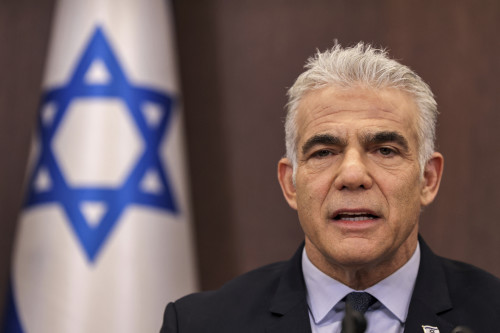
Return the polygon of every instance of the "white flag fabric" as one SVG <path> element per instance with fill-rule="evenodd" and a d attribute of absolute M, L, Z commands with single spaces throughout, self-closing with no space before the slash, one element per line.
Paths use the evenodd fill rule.
<path fill-rule="evenodd" d="M 19 220 L 12 267 L 9 320 L 6 326 L 8 332 L 78 333 L 82 332 L 159 332 L 165 303 L 197 289 L 183 134 L 183 129 L 170 3 L 162 0 L 61 0 L 57 4 L 39 111 L 38 124 L 28 172 L 26 201 Z"/>

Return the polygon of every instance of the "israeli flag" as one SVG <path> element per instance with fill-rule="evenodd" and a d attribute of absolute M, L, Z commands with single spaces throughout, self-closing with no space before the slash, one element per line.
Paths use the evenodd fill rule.
<path fill-rule="evenodd" d="M 186 167 L 182 113 L 175 55 L 173 24 L 169 2 L 161 0 L 61 0 L 57 5 L 38 115 L 38 130 L 34 139 L 26 186 L 26 200 L 19 222 L 13 260 L 7 332 L 77 333 L 82 332 L 156 332 L 160 329 L 164 307 L 170 301 L 197 289 Z"/>

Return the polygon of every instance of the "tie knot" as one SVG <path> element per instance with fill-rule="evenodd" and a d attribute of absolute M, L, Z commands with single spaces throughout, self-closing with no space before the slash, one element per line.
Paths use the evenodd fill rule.
<path fill-rule="evenodd" d="M 350 304 L 353 309 L 363 314 L 367 311 L 367 309 L 377 301 L 377 299 L 370 294 L 366 292 L 352 292 L 347 295 L 346 294 L 345 300 L 347 304 Z"/>

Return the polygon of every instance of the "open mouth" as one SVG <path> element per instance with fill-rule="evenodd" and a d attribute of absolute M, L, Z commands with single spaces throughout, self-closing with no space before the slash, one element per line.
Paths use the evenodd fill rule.
<path fill-rule="evenodd" d="M 355 222 L 360 221 L 373 220 L 379 218 L 378 216 L 371 213 L 365 212 L 359 212 L 355 213 L 347 212 L 340 212 L 336 214 L 335 214 L 333 218 L 334 221 L 342 221 Z"/>

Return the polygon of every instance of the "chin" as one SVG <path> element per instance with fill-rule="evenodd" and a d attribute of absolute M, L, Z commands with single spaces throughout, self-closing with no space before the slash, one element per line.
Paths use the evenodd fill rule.
<path fill-rule="evenodd" d="M 356 239 L 342 241 L 342 244 L 337 244 L 330 252 L 330 258 L 334 261 L 343 266 L 362 266 L 377 262 L 383 257 L 384 251 L 380 247 L 380 245 L 374 244 L 373 241 Z"/>
<path fill-rule="evenodd" d="M 363 254 L 351 254 L 353 255 L 341 256 L 334 259 L 338 265 L 345 267 L 362 267 L 369 266 L 377 262 L 378 261 L 378 257 L 374 256 L 371 254 L 367 255 Z"/>

